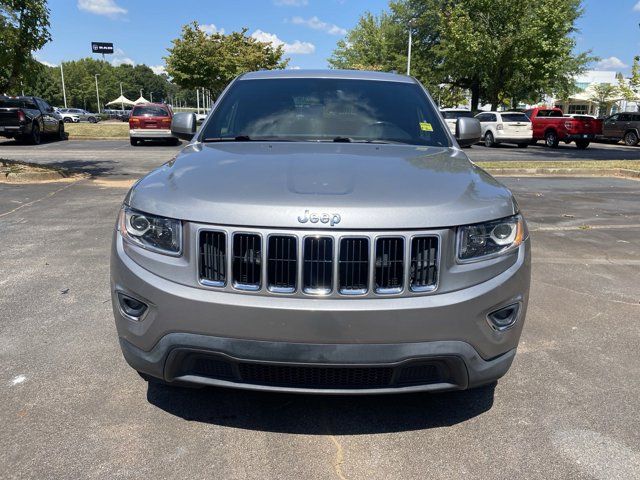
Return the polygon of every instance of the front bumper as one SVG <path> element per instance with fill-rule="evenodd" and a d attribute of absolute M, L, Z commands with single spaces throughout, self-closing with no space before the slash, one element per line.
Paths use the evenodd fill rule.
<path fill-rule="evenodd" d="M 514 254 L 517 258 L 507 270 L 485 282 L 453 292 L 407 298 L 343 299 L 280 298 L 211 291 L 179 284 L 155 275 L 134 262 L 126 253 L 120 235 L 116 234 L 112 251 L 111 270 L 112 303 L 121 346 L 126 360 L 134 369 L 169 382 L 177 381 L 251 389 L 314 393 L 383 393 L 464 389 L 495 381 L 507 372 L 514 357 L 526 313 L 530 276 L 530 247 L 528 239 Z M 518 320 L 512 328 L 499 332 L 490 327 L 486 317 L 489 312 L 515 302 L 521 302 Z M 122 314 L 116 292 L 123 292 L 146 302 L 150 308 L 140 321 L 131 320 Z"/>
<path fill-rule="evenodd" d="M 172 134 L 170 129 L 130 129 L 129 133 L 131 138 L 146 139 L 167 139 L 174 138 Z"/>

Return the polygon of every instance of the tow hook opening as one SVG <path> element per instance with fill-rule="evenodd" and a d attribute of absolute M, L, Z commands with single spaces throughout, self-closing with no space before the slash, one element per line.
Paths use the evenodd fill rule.
<path fill-rule="evenodd" d="M 140 321 L 148 309 L 148 305 L 141 301 L 128 295 L 121 292 L 117 292 L 118 300 L 121 312 L 126 316 L 133 320 Z"/>
<path fill-rule="evenodd" d="M 518 302 L 501 308 L 492 312 L 487 315 L 487 319 L 489 324 L 494 330 L 503 331 L 512 327 L 517 321 L 520 308 L 520 303 Z"/>

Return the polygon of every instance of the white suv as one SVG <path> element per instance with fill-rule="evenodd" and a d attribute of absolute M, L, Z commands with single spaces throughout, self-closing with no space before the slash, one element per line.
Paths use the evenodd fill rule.
<path fill-rule="evenodd" d="M 473 114 L 470 110 L 447 108 L 439 109 L 451 133 L 455 136 L 456 132 L 456 127 L 458 118 L 464 117 L 469 118 L 473 118 Z"/>
<path fill-rule="evenodd" d="M 482 136 L 485 146 L 492 147 L 502 143 L 518 144 L 518 147 L 525 148 L 532 142 L 532 125 L 530 120 L 524 113 L 518 112 L 483 112 L 475 116 L 480 122 L 482 130 Z"/>

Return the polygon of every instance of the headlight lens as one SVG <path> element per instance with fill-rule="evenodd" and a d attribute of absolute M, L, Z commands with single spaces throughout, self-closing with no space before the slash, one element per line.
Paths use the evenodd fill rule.
<path fill-rule="evenodd" d="M 180 220 L 165 218 L 140 212 L 125 206 L 121 210 L 119 222 L 119 230 L 125 239 L 144 248 L 157 252 L 176 256 L 180 254 L 182 249 L 182 224 Z"/>
<path fill-rule="evenodd" d="M 459 227 L 458 232 L 458 259 L 463 262 L 477 260 L 502 254 L 517 248 L 522 242 L 524 238 L 524 223 L 521 215 L 516 215 L 511 217 L 485 223 Z"/>

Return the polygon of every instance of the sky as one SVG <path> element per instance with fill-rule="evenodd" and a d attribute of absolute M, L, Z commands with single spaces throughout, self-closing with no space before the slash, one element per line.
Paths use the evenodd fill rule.
<path fill-rule="evenodd" d="M 195 20 L 207 31 L 231 32 L 246 27 L 249 33 L 260 40 L 284 45 L 286 56 L 290 58 L 289 68 L 327 68 L 327 60 L 339 39 L 343 38 L 347 30 L 354 27 L 360 15 L 367 10 L 377 13 L 386 8 L 388 0 L 140 0 L 50 0 L 52 40 L 35 57 L 46 64 L 57 65 L 61 62 L 92 56 L 90 42 L 95 41 L 114 43 L 115 54 L 106 56 L 113 63 L 147 64 L 158 72 L 162 71 L 166 54 L 172 40 L 180 35 L 181 26 Z M 634 56 L 640 54 L 640 0 L 583 0 L 584 16 L 578 21 L 577 51 L 589 50 L 602 60 L 590 65 L 594 69 L 620 71 L 628 75 Z"/>

